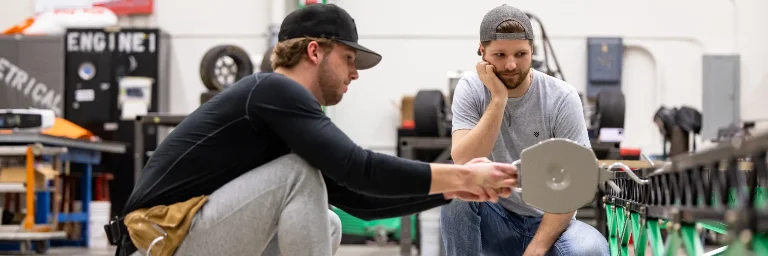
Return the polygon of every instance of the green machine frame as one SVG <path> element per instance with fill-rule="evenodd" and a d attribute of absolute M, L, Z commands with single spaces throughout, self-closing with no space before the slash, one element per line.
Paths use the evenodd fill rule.
<path fill-rule="evenodd" d="M 734 139 L 702 152 L 672 158 L 666 167 L 656 170 L 634 170 L 635 175 L 651 181 L 641 185 L 624 172 L 616 173 L 614 180 L 620 190 L 607 186 L 603 200 L 611 255 L 629 255 L 629 240 L 632 236 L 634 255 L 646 255 L 647 251 L 652 255 L 676 255 L 682 250 L 688 255 L 768 255 L 768 211 L 766 207 L 766 187 L 768 183 L 768 169 L 766 165 L 766 151 L 768 147 L 768 134 L 746 138 Z M 702 230 L 710 230 L 725 236 L 728 244 L 705 253 L 701 235 Z"/>

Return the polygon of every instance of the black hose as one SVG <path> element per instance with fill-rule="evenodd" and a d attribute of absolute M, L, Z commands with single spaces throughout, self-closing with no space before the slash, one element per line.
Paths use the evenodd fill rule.
<path fill-rule="evenodd" d="M 539 25 L 542 34 L 542 38 L 544 50 L 544 64 L 546 65 L 547 71 L 552 73 L 553 76 L 557 77 L 558 75 L 561 80 L 565 81 L 565 78 L 562 72 L 561 67 L 553 49 L 550 41 L 543 24 L 538 17 L 530 13 L 525 13 L 531 20 L 535 20 Z M 555 62 L 556 70 L 553 72 L 549 65 L 549 51 L 553 52 L 552 53 L 552 60 Z M 549 46 L 549 50 L 547 49 Z"/>

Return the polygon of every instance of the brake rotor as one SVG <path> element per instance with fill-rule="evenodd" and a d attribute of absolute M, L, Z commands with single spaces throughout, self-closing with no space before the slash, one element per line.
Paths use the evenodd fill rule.
<path fill-rule="evenodd" d="M 567 213 L 579 208 L 593 201 L 598 188 L 600 171 L 598 162 L 592 150 L 567 139 L 553 138 L 524 149 L 521 153 L 521 166 L 519 176 L 522 189 L 522 199 L 529 205 L 548 213 Z"/>

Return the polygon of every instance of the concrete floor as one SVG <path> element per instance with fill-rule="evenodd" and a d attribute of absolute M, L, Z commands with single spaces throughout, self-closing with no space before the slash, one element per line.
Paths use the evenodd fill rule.
<path fill-rule="evenodd" d="M 363 245 L 342 245 L 335 256 L 399 256 L 399 248 L 397 245 L 381 247 L 373 245 L 369 246 Z M 45 255 L 52 256 L 114 256 L 114 249 L 96 249 L 74 248 L 53 248 Z M 0 255 L 22 255 L 21 253 L 15 252 L 0 252 Z M 417 255 L 415 249 L 413 255 Z"/>
<path fill-rule="evenodd" d="M 335 256 L 400 256 L 400 248 L 396 245 L 384 246 L 384 247 L 373 245 L 342 245 Z M 114 249 L 96 249 L 74 248 L 54 248 L 44 255 L 53 256 L 114 256 Z M 0 252 L 0 255 L 23 255 L 23 254 L 16 252 Z M 710 246 L 705 246 L 705 252 L 707 252 L 715 249 L 718 247 Z M 634 252 L 630 244 L 629 256 L 634 256 Z M 685 255 L 685 252 L 681 249 L 677 255 Z M 652 255 L 649 249 L 647 252 L 646 250 L 646 255 Z M 412 255 L 417 255 L 417 251 L 413 250 Z M 30 256 L 35 254 L 26 254 Z"/>

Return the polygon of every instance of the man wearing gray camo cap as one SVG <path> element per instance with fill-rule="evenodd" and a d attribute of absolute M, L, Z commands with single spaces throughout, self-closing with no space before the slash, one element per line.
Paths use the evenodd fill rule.
<path fill-rule="evenodd" d="M 459 165 L 478 157 L 488 157 L 491 161 L 511 163 L 519 158 L 521 150 L 551 138 L 566 138 L 586 146 L 590 146 L 580 98 L 577 91 L 570 84 L 531 68 L 532 60 L 534 32 L 527 14 L 514 7 L 503 5 L 493 9 L 486 14 L 480 26 L 480 42 L 478 53 L 483 59 L 476 65 L 477 73 L 467 73 L 460 80 L 455 90 L 452 105 L 452 159 Z M 608 245 L 604 236 L 593 227 L 575 219 L 575 212 L 560 214 L 545 213 L 525 203 L 517 191 L 508 197 L 499 197 L 498 202 L 469 202 L 456 200 L 442 207 L 441 220 L 441 230 L 446 252 L 448 256 L 491 255 L 609 255 Z M 564 198 L 549 198 L 549 200 L 568 200 Z M 495 190 L 487 190 L 488 195 L 493 195 Z M 525 182 L 523 176 L 519 182 Z"/>

